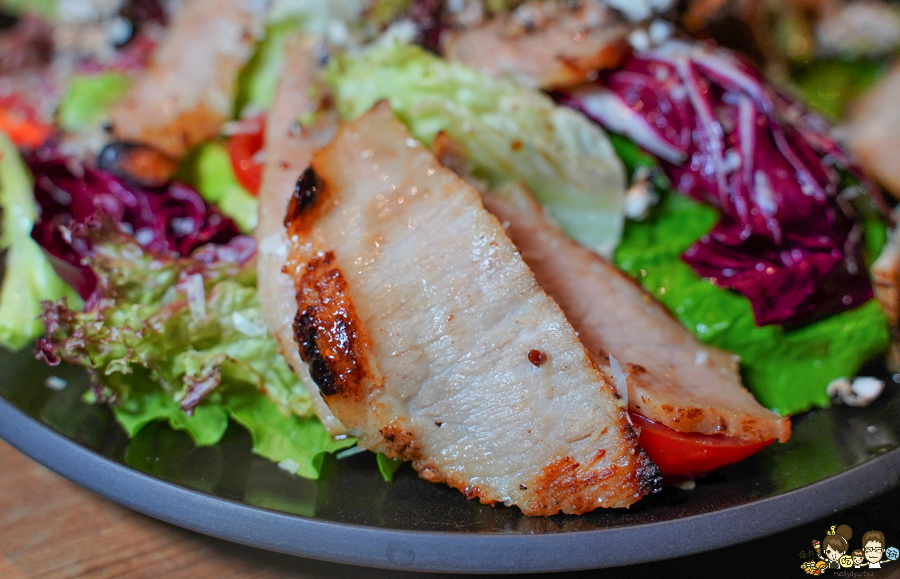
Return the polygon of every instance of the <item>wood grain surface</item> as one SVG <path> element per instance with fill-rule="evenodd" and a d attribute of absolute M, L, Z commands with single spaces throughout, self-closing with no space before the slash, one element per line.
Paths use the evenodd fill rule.
<path fill-rule="evenodd" d="M 271 554 L 210 538 L 163 523 L 116 505 L 54 474 L 0 441 L 0 579 L 48 579 L 77 577 L 95 579 L 164 577 L 168 579 L 185 578 L 196 579 L 238 577 L 257 579 L 357 576 L 390 576 L 378 571 L 346 567 Z"/>
<path fill-rule="evenodd" d="M 205 579 L 240 578 L 260 579 L 303 578 L 447 578 L 451 575 L 430 575 L 359 568 L 274 554 L 218 540 L 163 523 L 114 504 L 54 474 L 0 441 L 0 579 L 42 579 L 75 578 L 98 579 L 127 578 Z M 829 517 L 774 536 L 709 553 L 624 568 L 572 573 L 564 577 L 584 579 L 603 577 L 651 578 L 656 579 L 717 576 L 728 577 L 806 577 L 799 568 L 798 550 L 809 549 L 810 539 L 821 537 L 831 524 L 850 523 L 855 530 L 876 526 L 886 534 L 889 544 L 900 546 L 900 488 Z M 900 561 L 872 575 L 876 577 L 900 577 Z"/>

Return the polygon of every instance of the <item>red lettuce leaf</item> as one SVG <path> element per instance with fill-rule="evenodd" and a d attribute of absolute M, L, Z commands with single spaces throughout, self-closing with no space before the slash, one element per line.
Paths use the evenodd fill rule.
<path fill-rule="evenodd" d="M 558 97 L 561 102 L 580 110 L 610 130 L 623 133 L 657 158 L 674 186 L 681 193 L 718 208 L 723 216 L 715 228 L 681 256 L 696 272 L 721 286 L 735 290 L 751 300 L 756 323 L 798 326 L 862 305 L 874 295 L 864 263 L 862 227 L 848 200 L 854 194 L 876 191 L 829 133 L 825 122 L 767 85 L 758 72 L 731 52 L 702 45 L 672 41 L 652 51 L 631 56 L 620 68 L 602 76 L 594 85 Z M 854 187 L 844 187 L 845 176 L 853 176 Z"/>
<path fill-rule="evenodd" d="M 93 293 L 98 279 L 85 261 L 91 254 L 91 245 L 87 238 L 69 234 L 74 227 L 113 223 L 124 233 L 132 236 L 146 249 L 155 253 L 185 256 L 206 243 L 225 244 L 240 233 L 236 225 L 212 206 L 206 203 L 196 191 L 186 185 L 176 182 L 160 187 L 141 187 L 74 159 L 61 156 L 51 147 L 43 147 L 25 159 L 35 178 L 35 196 L 42 214 L 31 235 L 48 254 L 56 272 L 86 299 Z"/>

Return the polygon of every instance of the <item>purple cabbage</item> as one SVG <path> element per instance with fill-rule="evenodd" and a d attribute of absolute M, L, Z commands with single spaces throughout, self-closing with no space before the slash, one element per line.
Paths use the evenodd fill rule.
<path fill-rule="evenodd" d="M 767 85 L 757 71 L 729 51 L 671 40 L 655 50 L 630 57 L 620 68 L 601 77 L 596 83 L 560 97 L 560 101 L 582 111 L 611 131 L 624 134 L 658 159 L 677 191 L 719 209 L 723 216 L 715 228 L 681 256 L 698 274 L 746 296 L 752 304 L 756 323 L 797 326 L 859 306 L 874 296 L 863 258 L 862 228 L 846 198 L 854 192 L 842 186 L 842 177 L 850 174 L 863 189 L 875 191 L 832 137 L 825 122 Z"/>
<path fill-rule="evenodd" d="M 42 214 L 31 235 L 45 251 L 57 273 L 86 299 L 93 293 L 97 282 L 96 276 L 86 262 L 91 254 L 90 243 L 85 236 L 70 234 L 73 230 L 83 227 L 102 227 L 112 224 L 153 253 L 187 256 L 195 249 L 208 243 L 225 244 L 240 234 L 236 225 L 215 208 L 206 203 L 196 191 L 186 185 L 176 182 L 160 187 L 141 187 L 125 181 L 108 172 L 91 167 L 79 161 L 61 156 L 52 147 L 43 147 L 25 159 L 35 178 L 35 198 Z"/>

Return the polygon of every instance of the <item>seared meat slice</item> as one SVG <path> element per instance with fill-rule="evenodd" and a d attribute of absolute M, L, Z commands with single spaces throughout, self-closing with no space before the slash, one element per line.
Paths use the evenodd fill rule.
<path fill-rule="evenodd" d="M 659 472 L 642 451 L 609 382 L 595 366 L 557 305 L 543 292 L 494 217 L 483 208 L 477 192 L 444 167 L 397 122 L 385 102 L 359 120 L 343 127 L 332 144 L 314 155 L 312 163 L 299 182 L 286 217 L 292 249 L 286 268 L 296 282 L 297 315 L 294 326 L 298 347 L 331 410 L 364 447 L 410 461 L 424 479 L 446 483 L 483 502 L 516 505 L 526 514 L 584 513 L 599 507 L 627 507 L 656 487 Z"/>
<path fill-rule="evenodd" d="M 900 198 L 900 97 L 900 59 L 891 71 L 868 93 L 852 106 L 846 128 L 850 148 L 858 158 L 863 169 L 877 180 L 895 196 Z"/>
<path fill-rule="evenodd" d="M 245 0 L 189 0 L 180 6 L 161 45 L 157 49 L 148 68 L 140 74 L 126 96 L 112 111 L 113 132 L 118 140 L 145 143 L 174 158 L 180 158 L 194 145 L 217 135 L 221 125 L 231 117 L 238 74 L 252 55 L 257 31 L 261 23 L 262 3 Z"/>
<path fill-rule="evenodd" d="M 616 66 L 627 51 L 628 27 L 604 5 L 598 2 L 584 2 L 574 8 L 556 0 L 546 0 L 542 2 L 530 2 L 511 13 L 500 15 L 477 27 L 444 33 L 442 49 L 446 57 L 501 75 L 509 75 L 524 85 L 548 89 L 570 86 L 583 82 L 598 71 Z"/>
<path fill-rule="evenodd" d="M 293 278 L 281 272 L 290 250 L 284 218 L 298 176 L 308 167 L 313 153 L 332 141 L 337 125 L 335 115 L 324 109 L 322 98 L 327 94 L 320 73 L 312 39 L 297 37 L 289 40 L 286 47 L 285 64 L 277 94 L 266 124 L 266 160 L 259 196 L 259 222 L 255 233 L 258 244 L 259 297 L 265 319 L 280 345 L 284 356 L 310 392 L 316 412 L 331 435 L 346 434 L 346 429 L 333 415 L 310 377 L 294 340 L 293 322 L 297 309 Z M 321 112 L 313 124 L 303 127 L 298 124 L 298 118 L 314 115 L 317 111 Z"/>
<path fill-rule="evenodd" d="M 762 407 L 742 385 L 735 356 L 699 342 L 657 302 L 631 279 L 600 257 L 571 240 L 544 217 L 541 207 L 521 186 L 507 186 L 498 191 L 484 193 L 485 206 L 507 225 L 507 231 L 544 290 L 559 304 L 588 350 L 595 355 L 615 357 L 630 376 L 628 380 L 628 401 L 630 410 L 678 431 L 726 435 L 747 441 L 786 440 L 790 433 L 790 421 Z"/>

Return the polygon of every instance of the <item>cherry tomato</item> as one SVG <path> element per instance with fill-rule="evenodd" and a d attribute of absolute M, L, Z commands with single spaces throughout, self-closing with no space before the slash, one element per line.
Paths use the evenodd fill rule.
<path fill-rule="evenodd" d="M 262 178 L 263 164 L 259 162 L 258 153 L 263 149 L 265 136 L 265 119 L 263 115 L 242 120 L 238 132 L 231 136 L 228 143 L 228 150 L 235 175 L 242 186 L 254 195 L 258 194 Z"/>
<path fill-rule="evenodd" d="M 0 100 L 0 131 L 8 135 L 15 145 L 20 148 L 35 148 L 44 143 L 54 133 L 54 128 L 38 121 L 32 108 L 14 95 Z"/>
<path fill-rule="evenodd" d="M 775 439 L 758 442 L 748 442 L 735 438 L 718 435 L 709 435 L 693 433 L 682 433 L 632 412 L 630 415 L 635 426 L 640 428 L 639 444 L 643 447 L 652 461 L 658 465 L 663 476 L 672 477 L 688 477 L 707 473 L 742 460 L 758 452 L 772 443 Z"/>

